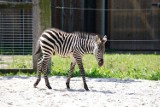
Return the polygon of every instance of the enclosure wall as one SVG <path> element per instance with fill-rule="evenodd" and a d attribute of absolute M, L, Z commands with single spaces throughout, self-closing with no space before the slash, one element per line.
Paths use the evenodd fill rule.
<path fill-rule="evenodd" d="M 81 31 L 98 33 L 104 36 L 104 34 L 108 35 L 107 49 L 113 50 L 114 51 L 118 50 L 149 51 L 159 51 L 160 49 L 160 9 L 158 6 L 154 6 L 151 4 L 156 4 L 160 3 L 160 0 L 66 0 L 50 0 L 52 1 L 51 5 L 52 9 L 51 14 L 52 12 L 52 27 L 56 27 L 63 30 L 68 32 L 77 31 Z"/>

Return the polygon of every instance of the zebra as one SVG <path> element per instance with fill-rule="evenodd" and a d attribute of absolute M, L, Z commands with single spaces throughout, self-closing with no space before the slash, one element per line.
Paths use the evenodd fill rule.
<path fill-rule="evenodd" d="M 61 57 L 65 57 L 70 56 L 71 60 L 70 68 L 67 79 L 66 84 L 67 89 L 70 89 L 70 80 L 71 80 L 75 65 L 77 64 L 79 68 L 82 78 L 84 86 L 84 89 L 88 91 L 89 90 L 87 85 L 85 77 L 85 73 L 84 68 L 82 62 L 82 58 L 85 53 L 94 54 L 98 63 L 99 66 L 102 66 L 104 62 L 103 57 L 103 55 L 105 51 L 105 44 L 107 40 L 107 36 L 106 35 L 103 37 L 97 34 L 92 33 L 80 32 L 74 32 L 68 33 L 56 28 L 52 28 L 44 30 L 38 40 L 35 55 L 41 53 L 41 56 L 37 62 L 37 79 L 35 83 L 34 84 L 35 89 L 41 79 L 41 73 L 43 73 L 45 81 L 45 83 L 49 90 L 53 88 L 50 85 L 47 74 L 47 68 L 49 60 L 50 59 L 52 55 L 57 54 L 61 56 Z"/>

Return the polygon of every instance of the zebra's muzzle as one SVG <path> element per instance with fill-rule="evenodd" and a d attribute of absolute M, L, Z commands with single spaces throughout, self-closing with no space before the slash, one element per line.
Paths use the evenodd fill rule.
<path fill-rule="evenodd" d="M 104 62 L 103 59 L 101 59 L 98 61 L 98 65 L 101 67 L 102 66 Z"/>

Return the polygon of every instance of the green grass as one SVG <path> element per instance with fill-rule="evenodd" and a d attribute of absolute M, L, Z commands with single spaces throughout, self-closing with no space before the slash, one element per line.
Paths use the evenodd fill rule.
<path fill-rule="evenodd" d="M 7 66 L 3 68 L 8 69 L 27 69 L 32 68 L 32 56 L 30 55 L 17 55 L 13 56 L 10 55 L 6 56 L 1 56 L 3 57 L 3 61 L 1 58 L 0 61 L 1 61 L 0 64 L 6 65 Z"/>
<path fill-rule="evenodd" d="M 129 79 L 127 78 L 134 79 L 139 79 L 156 80 L 160 80 L 160 55 L 154 54 L 105 54 L 104 57 L 104 64 L 102 67 L 98 67 L 97 62 L 94 56 L 95 55 L 85 55 L 83 58 L 83 63 L 85 71 L 87 77 L 98 78 L 100 77 L 105 78 L 110 78 Z M 67 76 L 68 74 L 69 69 L 70 65 L 70 58 L 62 58 L 58 56 L 53 56 L 52 59 L 50 76 L 56 75 L 63 76 Z M 27 62 L 30 61 L 30 63 L 32 59 L 31 56 L 21 57 L 22 56 L 18 56 L 13 59 L 16 59 L 13 65 L 20 68 L 31 68 L 32 66 L 32 64 Z M 76 65 L 73 76 L 80 76 L 79 70 L 77 65 Z M 18 75 L 25 75 L 24 73 L 20 72 L 18 72 Z M 28 75 L 36 75 L 34 74 L 25 74 Z M 9 66 L 12 67 L 12 64 Z M 8 74 L 11 75 L 12 75 L 12 73 Z M 1 72 L 0 75 L 2 75 Z"/>
<path fill-rule="evenodd" d="M 146 55 L 148 54 L 135 54 L 137 55 L 129 54 L 107 54 L 105 55 L 104 56 L 104 66 L 103 66 L 99 68 L 97 65 L 97 63 L 95 57 L 92 55 L 85 55 L 83 59 L 83 64 L 86 72 L 86 76 L 91 77 L 113 78 L 117 78 L 124 79 L 128 78 L 141 79 L 156 80 L 160 80 L 160 55 L 152 54 Z M 51 75 L 67 75 L 69 70 L 70 62 L 70 58 L 65 58 L 65 59 L 55 56 L 52 58 Z M 79 70 L 77 66 L 76 67 L 74 72 L 74 76 L 79 76 Z M 53 63 L 54 61 L 54 65 Z"/>

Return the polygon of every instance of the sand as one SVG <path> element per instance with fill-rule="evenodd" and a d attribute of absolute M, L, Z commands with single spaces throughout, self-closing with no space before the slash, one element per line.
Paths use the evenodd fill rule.
<path fill-rule="evenodd" d="M 7 77 L 9 76 L 5 77 L 0 77 L 0 107 L 160 107 L 160 81 L 137 80 L 128 80 L 130 79 L 125 80 L 111 79 L 106 78 L 106 79 L 99 78 L 95 79 L 87 78 L 87 83 L 90 90 L 91 91 L 85 91 L 83 87 L 83 83 L 81 78 L 79 77 L 72 78 L 71 81 L 70 85 L 71 89 L 67 90 L 65 83 L 66 81 L 66 77 L 56 76 L 51 77 L 49 78 L 52 88 L 50 91 L 45 85 L 44 80 L 43 78 L 37 87 L 38 88 L 34 88 L 33 85 L 37 77 L 15 76 Z"/>

